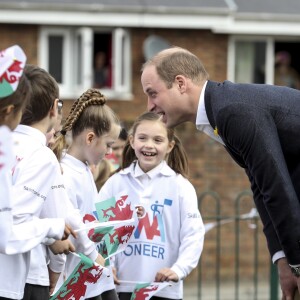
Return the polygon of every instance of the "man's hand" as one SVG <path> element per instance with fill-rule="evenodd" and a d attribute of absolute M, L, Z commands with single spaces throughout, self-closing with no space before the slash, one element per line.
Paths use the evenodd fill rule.
<path fill-rule="evenodd" d="M 70 235 L 71 235 L 75 238 L 77 238 L 77 234 L 75 233 L 70 225 L 66 224 L 65 223 L 64 235 L 63 233 L 62 240 L 66 240 L 69 236 Z"/>
<path fill-rule="evenodd" d="M 162 268 L 162 269 L 158 271 L 155 277 L 155 281 L 158 282 L 171 281 L 178 282 L 179 280 L 178 275 L 173 271 L 169 268 Z"/>
<path fill-rule="evenodd" d="M 293 274 L 287 261 L 286 258 L 282 258 L 277 261 L 278 272 L 279 276 L 279 280 L 282 292 L 282 300 L 292 300 L 294 299 L 295 291 L 300 288 L 300 278 L 298 278 Z"/>
<path fill-rule="evenodd" d="M 67 239 L 66 240 L 60 241 L 61 240 L 56 241 L 51 245 L 49 247 L 51 251 L 55 254 L 68 254 L 71 252 L 75 252 L 75 248 L 71 241 Z"/>

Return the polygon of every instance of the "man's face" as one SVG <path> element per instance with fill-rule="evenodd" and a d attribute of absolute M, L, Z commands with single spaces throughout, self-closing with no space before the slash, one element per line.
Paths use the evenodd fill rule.
<path fill-rule="evenodd" d="M 178 125 L 183 122 L 183 115 L 181 94 L 175 82 L 169 90 L 166 85 L 160 78 L 157 73 L 155 66 L 147 66 L 144 70 L 141 76 L 141 82 L 144 92 L 147 96 L 148 103 L 147 106 L 147 110 L 163 115 L 162 121 L 169 127 L 174 127 Z"/>

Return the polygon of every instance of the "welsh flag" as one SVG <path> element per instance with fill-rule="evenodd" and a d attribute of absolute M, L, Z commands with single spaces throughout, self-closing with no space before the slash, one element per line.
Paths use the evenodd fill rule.
<path fill-rule="evenodd" d="M 166 287 L 172 285 L 168 282 L 153 282 L 151 283 L 138 283 L 135 287 L 130 300 L 145 300 L 149 299 L 161 290 L 165 288 Z"/>
<path fill-rule="evenodd" d="M 136 225 L 135 218 L 136 215 L 134 207 L 131 207 L 131 203 L 128 199 L 128 195 L 122 195 L 118 197 L 113 197 L 103 201 L 96 203 L 96 211 L 97 217 L 100 223 L 105 222 L 110 224 L 115 222 L 116 225 L 111 228 L 104 235 L 102 230 L 98 231 L 95 229 L 93 233 L 89 232 L 89 234 L 94 240 L 102 236 L 102 240 L 104 243 L 103 250 L 100 254 L 105 258 L 110 257 L 122 251 L 124 251 L 134 230 Z"/>
<path fill-rule="evenodd" d="M 86 283 L 92 284 L 97 282 L 106 274 L 103 274 L 106 269 L 99 265 L 94 264 L 94 263 L 91 259 L 80 253 L 79 255 L 81 260 L 75 268 L 71 274 L 60 288 L 49 300 L 64 300 L 68 299 L 77 300 L 84 300 L 87 287 Z"/>
<path fill-rule="evenodd" d="M 0 51 L 0 98 L 6 97 L 10 95 L 15 92 L 18 86 L 21 76 L 22 76 L 24 67 L 27 59 L 25 54 L 19 45 L 14 45 L 4 50 Z"/>

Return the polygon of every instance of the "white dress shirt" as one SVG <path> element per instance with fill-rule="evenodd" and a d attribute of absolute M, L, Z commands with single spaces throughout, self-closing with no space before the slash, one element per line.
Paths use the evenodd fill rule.
<path fill-rule="evenodd" d="M 206 111 L 205 107 L 204 98 L 205 91 L 207 83 L 207 80 L 203 86 L 200 96 L 197 114 L 196 121 L 196 126 L 198 130 L 203 132 L 209 136 L 216 141 L 222 144 L 223 145 L 225 145 L 223 141 L 220 136 L 215 134 L 213 129 L 209 122 Z"/>

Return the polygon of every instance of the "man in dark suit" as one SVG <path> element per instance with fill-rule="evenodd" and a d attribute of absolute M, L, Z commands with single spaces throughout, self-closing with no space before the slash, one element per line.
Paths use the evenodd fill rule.
<path fill-rule="evenodd" d="M 161 114 L 163 120 L 168 127 L 174 127 L 184 122 L 192 122 L 196 124 L 197 129 L 204 132 L 222 144 L 237 163 L 245 169 L 251 183 L 255 203 L 263 223 L 270 253 L 273 261 L 278 266 L 280 282 L 283 294 L 283 299 L 291 299 L 297 287 L 300 291 L 300 135 L 300 91 L 291 88 L 266 85 L 244 84 L 237 84 L 227 81 L 220 83 L 208 80 L 208 74 L 199 59 L 194 55 L 185 49 L 174 47 L 162 51 L 146 62 L 142 69 L 141 83 L 144 91 L 148 98 L 148 110 Z"/>

